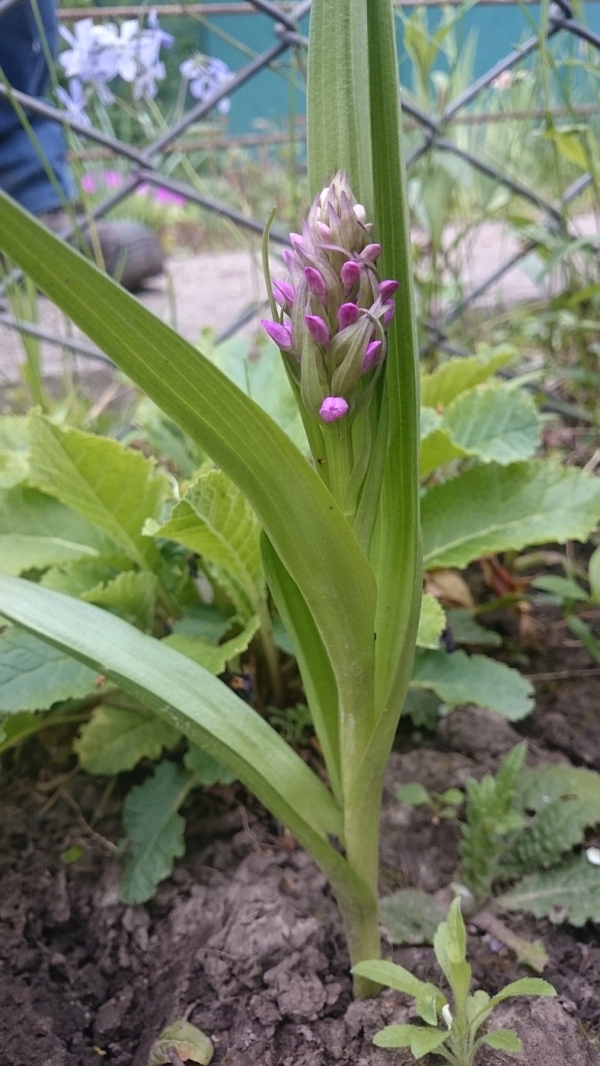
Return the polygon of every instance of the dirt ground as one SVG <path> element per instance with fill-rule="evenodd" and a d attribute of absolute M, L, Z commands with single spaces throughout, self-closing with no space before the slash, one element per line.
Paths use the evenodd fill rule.
<path fill-rule="evenodd" d="M 120 803 L 133 778 L 125 774 L 107 799 L 106 780 L 68 772 L 71 765 L 60 758 L 65 740 L 59 733 L 32 740 L 5 760 L 0 782 L 0 1066 L 146 1066 L 150 1046 L 163 1026 L 183 1015 L 213 1038 L 216 1066 L 406 1066 L 408 1053 L 375 1049 L 370 1040 L 380 1026 L 410 1018 L 403 996 L 386 991 L 375 1001 L 352 1002 L 342 928 L 332 896 L 320 871 L 240 785 L 198 793 L 187 815 L 187 854 L 147 906 L 128 908 L 118 900 L 119 867 L 113 851 L 121 836 Z M 549 647 L 546 636 L 528 653 L 527 673 L 539 679 L 537 711 L 516 729 L 494 715 L 472 708 L 459 708 L 418 748 L 407 726 L 401 732 L 389 766 L 383 815 L 382 894 L 404 884 L 436 893 L 450 884 L 457 865 L 458 827 L 446 821 L 435 825 L 428 811 L 398 805 L 393 791 L 411 779 L 439 791 L 496 768 L 501 757 L 524 735 L 529 741 L 528 763 L 571 761 L 600 771 L 600 732 L 596 673 L 584 650 Z M 558 999 L 510 1001 L 494 1018 L 492 1025 L 516 1025 L 525 1043 L 521 1060 L 490 1051 L 481 1054 L 479 1066 L 600 1066 L 600 937 L 593 927 L 578 930 L 508 915 L 506 924 L 523 935 L 542 939 L 551 960 L 544 976 L 556 986 Z M 469 926 L 469 955 L 477 984 L 491 993 L 527 971 L 497 939 Z M 389 948 L 384 951 L 423 978 L 438 980 L 431 948 Z M 84 846 L 83 858 L 66 866 L 60 854 L 76 843 Z"/>

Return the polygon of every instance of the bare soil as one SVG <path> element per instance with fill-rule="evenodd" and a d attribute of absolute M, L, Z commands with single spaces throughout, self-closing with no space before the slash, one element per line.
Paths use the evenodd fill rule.
<path fill-rule="evenodd" d="M 347 956 L 336 906 L 323 876 L 307 857 L 241 786 L 213 790 L 195 799 L 187 818 L 187 854 L 149 905 L 127 908 L 118 899 L 119 865 L 110 846 L 121 839 L 120 802 L 132 779 L 120 780 L 108 797 L 105 780 L 70 773 L 59 734 L 30 741 L 18 754 L 6 759 L 0 782 L 0 1066 L 146 1066 L 150 1045 L 164 1025 L 183 1015 L 211 1036 L 218 1066 L 404 1066 L 410 1055 L 373 1048 L 372 1035 L 384 1024 L 408 1020 L 410 1011 L 402 997 L 389 991 L 373 1001 L 352 1002 Z M 439 791 L 496 768 L 501 758 L 523 735 L 529 738 L 529 763 L 568 761 L 600 770 L 600 723 L 595 672 L 583 650 L 548 647 L 528 652 L 527 672 L 541 674 L 537 712 L 517 728 L 473 707 L 460 709 L 441 722 L 436 734 L 417 747 L 409 730 L 402 731 L 390 763 L 383 816 L 382 894 L 407 884 L 442 893 L 456 870 L 458 830 L 451 822 L 435 823 L 427 810 L 402 807 L 393 799 L 396 787 L 412 779 Z M 506 923 L 523 935 L 542 939 L 551 959 L 545 974 L 559 992 L 557 1000 L 514 1001 L 495 1017 L 493 1025 L 515 1025 L 526 1043 L 521 1060 L 490 1051 L 481 1055 L 480 1066 L 600 1066 L 600 939 L 594 927 L 577 930 L 509 915 Z M 477 983 L 491 993 L 527 972 L 498 940 L 470 926 L 469 951 Z M 385 951 L 421 977 L 438 980 L 431 948 L 390 949 Z M 67 866 L 60 855 L 75 844 L 84 845 L 83 858 Z"/>

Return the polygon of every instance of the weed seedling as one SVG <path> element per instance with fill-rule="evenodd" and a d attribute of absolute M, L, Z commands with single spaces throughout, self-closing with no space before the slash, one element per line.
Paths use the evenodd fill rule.
<path fill-rule="evenodd" d="M 389 1025 L 375 1034 L 374 1042 L 378 1047 L 409 1048 L 417 1061 L 430 1052 L 439 1056 L 454 1066 L 472 1066 L 481 1045 L 500 1050 L 519 1053 L 522 1049 L 522 1041 L 513 1029 L 499 1028 L 477 1035 L 497 1005 L 508 998 L 528 995 L 555 996 L 556 992 L 548 982 L 538 978 L 527 978 L 512 982 L 493 997 L 480 988 L 470 995 L 471 967 L 466 960 L 467 940 L 460 900 L 456 897 L 449 910 L 447 919 L 439 925 L 434 938 L 435 957 L 451 991 L 451 1001 L 431 983 L 419 980 L 402 967 L 389 961 L 373 961 L 361 962 L 353 968 L 353 973 L 388 986 L 412 997 L 417 1014 L 425 1022 L 424 1026 L 407 1024 Z"/>

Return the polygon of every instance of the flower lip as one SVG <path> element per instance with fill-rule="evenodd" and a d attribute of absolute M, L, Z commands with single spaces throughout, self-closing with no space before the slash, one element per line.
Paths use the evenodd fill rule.
<path fill-rule="evenodd" d="M 291 329 L 289 325 L 285 325 L 269 320 L 261 320 L 261 324 L 267 333 L 282 351 L 293 351 L 293 341 Z"/>
<path fill-rule="evenodd" d="M 329 423 L 333 422 L 346 415 L 349 409 L 347 401 L 342 397 L 327 396 L 321 405 L 319 412 L 320 416 L 325 422 Z"/>

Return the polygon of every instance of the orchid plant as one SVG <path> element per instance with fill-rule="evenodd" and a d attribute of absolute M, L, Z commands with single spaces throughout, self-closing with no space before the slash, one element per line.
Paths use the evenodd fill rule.
<path fill-rule="evenodd" d="M 352 964 L 379 957 L 377 885 L 380 800 L 385 769 L 410 676 L 421 596 L 421 564 L 418 500 L 418 368 L 404 174 L 401 155 L 397 65 L 392 0 L 316 0 L 312 6 L 308 71 L 308 160 L 314 204 L 286 259 L 290 278 L 270 283 L 271 317 L 264 326 L 279 345 L 312 451 L 312 464 L 273 421 L 202 355 L 76 252 L 61 243 L 5 196 L 0 197 L 0 248 L 199 445 L 245 495 L 261 523 L 263 564 L 272 598 L 292 642 L 327 771 L 326 785 L 266 721 L 193 660 L 98 608 L 18 577 L 0 577 L 0 614 L 129 689 L 246 784 L 312 855 L 331 882 L 342 913 Z M 355 992 L 365 995 L 374 985 L 357 974 Z M 63 455 L 65 473 L 84 457 Z"/>

